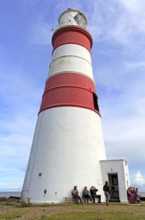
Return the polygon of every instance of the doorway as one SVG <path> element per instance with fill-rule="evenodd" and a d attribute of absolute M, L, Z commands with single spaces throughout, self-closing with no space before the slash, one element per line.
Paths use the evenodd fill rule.
<path fill-rule="evenodd" d="M 117 201 L 116 202 L 120 201 L 119 197 L 119 193 L 118 180 L 118 174 L 116 173 L 112 173 L 114 174 L 108 174 L 109 183 L 110 189 L 110 201 L 115 201 L 113 202 Z"/>

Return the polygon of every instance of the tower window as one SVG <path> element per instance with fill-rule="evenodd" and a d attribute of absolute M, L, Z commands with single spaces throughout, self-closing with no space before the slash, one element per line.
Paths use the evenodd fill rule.
<path fill-rule="evenodd" d="M 98 112 L 99 110 L 98 99 L 95 93 L 93 93 L 93 97 L 94 107 Z"/>

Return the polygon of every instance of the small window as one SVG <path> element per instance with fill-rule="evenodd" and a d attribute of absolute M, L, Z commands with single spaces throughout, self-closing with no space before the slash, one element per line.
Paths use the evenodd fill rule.
<path fill-rule="evenodd" d="M 114 185 L 118 185 L 118 180 L 117 175 L 112 175 L 112 184 Z"/>
<path fill-rule="evenodd" d="M 94 107 L 98 112 L 99 110 L 98 99 L 95 93 L 93 93 L 93 95 Z"/>
<path fill-rule="evenodd" d="M 47 191 L 45 188 L 44 193 L 46 196 Z"/>

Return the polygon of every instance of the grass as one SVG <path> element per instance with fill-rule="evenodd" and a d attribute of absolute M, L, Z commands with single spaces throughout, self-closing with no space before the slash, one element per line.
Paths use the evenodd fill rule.
<path fill-rule="evenodd" d="M 145 220 L 145 214 L 144 216 L 145 206 L 144 207 L 142 213 L 139 206 L 134 208 L 132 205 L 131 209 L 125 209 L 127 208 L 125 207 L 129 205 L 120 205 L 122 204 L 115 206 L 117 205 L 113 204 L 109 207 L 103 206 L 103 210 L 102 207 L 98 211 L 98 206 L 96 211 L 95 209 L 94 211 L 95 207 L 89 209 L 88 207 L 86 208 L 83 207 L 80 211 L 81 212 L 77 212 L 77 210 L 72 211 L 74 212 L 64 213 L 54 214 L 53 216 L 47 217 L 46 216 L 41 219 L 46 220 L 116 220 L 136 220 L 134 219 L 141 220 Z"/>
<path fill-rule="evenodd" d="M 98 204 L 78 205 L 74 204 L 54 205 L 31 205 L 28 207 L 24 207 L 12 205 L 6 204 L 8 205 L 1 205 L 0 203 L 0 220 L 26 220 L 24 219 L 31 220 L 145 220 L 145 203 L 139 204 L 141 205 L 124 204 L 116 203 L 112 203 L 108 206 L 102 203 L 103 204 Z"/>
<path fill-rule="evenodd" d="M 122 212 L 117 213 L 117 215 L 113 213 L 98 213 L 98 210 L 97 212 L 89 213 L 72 213 L 58 214 L 51 217 L 45 217 L 40 219 L 46 220 L 50 220 L 48 219 L 55 220 L 73 220 L 77 219 L 82 220 L 116 220 L 114 219 L 121 220 L 131 220 L 135 219 L 140 220 L 145 220 L 145 218 L 143 214 L 142 217 L 132 215 L 125 213 L 120 213 Z"/>
<path fill-rule="evenodd" d="M 0 220 L 12 220 L 17 219 L 23 216 L 22 215 L 22 214 L 18 212 L 15 213 L 11 214 L 13 213 L 8 214 L 4 214 L 0 215 Z"/>

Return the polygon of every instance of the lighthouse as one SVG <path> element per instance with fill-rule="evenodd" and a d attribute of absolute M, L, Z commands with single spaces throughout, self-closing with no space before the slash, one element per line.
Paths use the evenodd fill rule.
<path fill-rule="evenodd" d="M 91 50 L 93 43 L 92 37 L 90 33 L 87 29 L 87 19 L 83 13 L 74 9 L 68 9 L 59 16 L 57 30 L 53 33 L 52 40 L 52 57 L 49 69 L 49 72 L 44 91 L 41 104 L 39 111 L 27 168 L 22 190 L 22 197 L 24 200 L 28 199 L 33 203 L 59 203 L 64 202 L 64 198 L 71 196 L 71 190 L 75 184 L 81 192 L 85 185 L 89 187 L 93 185 L 99 189 L 99 193 L 103 193 L 102 189 L 103 181 L 100 161 L 106 160 L 106 156 L 102 131 L 101 118 L 93 73 L 91 58 Z"/>

